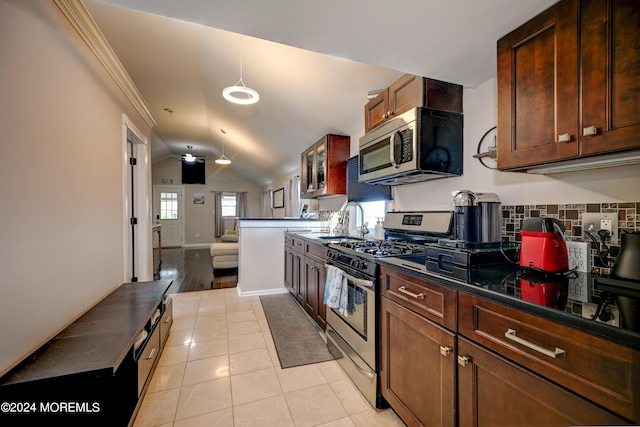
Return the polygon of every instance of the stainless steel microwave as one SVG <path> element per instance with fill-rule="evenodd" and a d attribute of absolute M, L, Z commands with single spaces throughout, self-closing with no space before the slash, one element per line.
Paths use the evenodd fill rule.
<path fill-rule="evenodd" d="M 419 107 L 395 117 L 361 137 L 359 143 L 358 181 L 371 184 L 400 185 L 447 177 L 463 175 L 463 114 L 453 113 Z"/>

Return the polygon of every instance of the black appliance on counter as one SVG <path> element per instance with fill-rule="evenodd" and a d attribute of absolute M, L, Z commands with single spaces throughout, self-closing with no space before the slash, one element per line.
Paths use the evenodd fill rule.
<path fill-rule="evenodd" d="M 611 277 L 596 277 L 594 281 L 594 286 L 602 292 L 612 294 L 620 313 L 621 327 L 635 331 L 640 333 L 640 230 L 633 232 L 623 232 L 620 236 L 621 246 L 612 268 L 612 273 Z M 607 295 L 603 295 L 602 299 L 606 302 Z"/>

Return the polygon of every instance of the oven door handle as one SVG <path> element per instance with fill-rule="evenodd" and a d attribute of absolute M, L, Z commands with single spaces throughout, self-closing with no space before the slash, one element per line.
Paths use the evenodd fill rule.
<path fill-rule="evenodd" d="M 343 270 L 340 270 L 345 278 L 350 281 L 357 285 L 362 287 L 373 288 L 373 283 L 371 280 L 361 279 L 353 276 L 347 273 Z M 333 265 L 327 264 L 325 264 L 325 267 L 331 266 Z M 334 264 L 333 267 L 338 268 Z"/>

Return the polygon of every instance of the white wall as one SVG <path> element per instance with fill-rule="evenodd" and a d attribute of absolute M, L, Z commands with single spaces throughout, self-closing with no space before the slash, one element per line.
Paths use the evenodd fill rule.
<path fill-rule="evenodd" d="M 501 172 L 485 168 L 472 155 L 476 153 L 478 142 L 487 130 L 496 125 L 497 100 L 496 79 L 492 79 L 474 89 L 464 89 L 464 173 L 462 177 L 449 178 L 402 186 L 397 186 L 394 192 L 394 209 L 399 210 L 451 209 L 451 193 L 456 190 L 467 189 L 479 192 L 496 192 L 504 205 L 523 204 L 557 204 L 580 203 L 623 202 L 640 200 L 640 166 L 627 166 L 542 176 L 513 172 Z"/>
<path fill-rule="evenodd" d="M 125 281 L 122 133 L 122 116 L 124 112 L 148 138 L 150 130 L 52 1 L 2 0 L 0 5 L 0 151 L 0 271 L 2 275 L 0 286 L 0 374 L 30 353 L 110 292 Z"/>
<path fill-rule="evenodd" d="M 234 171 L 231 165 L 219 165 L 209 158 L 206 162 L 206 185 L 185 184 L 185 228 L 184 233 L 185 239 L 184 244 L 193 246 L 209 244 L 216 241 L 214 234 L 214 197 L 212 191 L 247 192 L 247 208 L 246 217 L 253 217 L 260 216 L 260 199 L 263 188 Z M 173 185 L 181 185 L 181 163 L 179 159 L 171 158 L 152 165 L 152 179 L 153 185 L 165 185 L 162 180 L 173 180 Z M 204 194 L 204 204 L 193 204 L 193 194 Z M 233 229 L 234 221 L 226 219 L 225 228 Z"/>

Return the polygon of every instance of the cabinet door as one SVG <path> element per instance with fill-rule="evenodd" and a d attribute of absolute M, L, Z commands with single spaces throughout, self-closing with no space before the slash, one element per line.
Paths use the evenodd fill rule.
<path fill-rule="evenodd" d="M 424 101 L 424 78 L 410 74 L 406 74 L 389 86 L 389 110 L 387 120 L 396 115 L 401 114 L 414 108 L 423 105 Z"/>
<path fill-rule="evenodd" d="M 388 93 L 388 89 L 385 89 L 376 97 L 368 101 L 364 108 L 365 122 L 365 133 L 366 133 L 383 123 L 387 120 L 387 113 L 389 112 Z"/>
<path fill-rule="evenodd" d="M 455 366 L 456 342 L 454 334 L 384 297 L 381 297 L 381 316 L 380 369 L 381 393 L 408 426 L 455 426 Z"/>
<path fill-rule="evenodd" d="M 284 283 L 286 287 L 290 292 L 292 288 L 293 274 L 293 262 L 294 256 L 293 252 L 289 247 L 285 247 L 285 251 L 284 253 L 285 257 L 284 272 Z"/>
<path fill-rule="evenodd" d="M 497 49 L 498 61 L 498 169 L 508 169 L 562 160 L 578 156 L 578 116 L 579 112 L 578 97 L 578 28 L 579 10 L 577 0 L 563 0 L 498 41 Z"/>
<path fill-rule="evenodd" d="M 628 424 L 624 420 L 532 373 L 462 338 L 458 338 L 458 410 L 460 426 L 503 426 L 507 425 L 530 426 L 551 426 Z"/>
<path fill-rule="evenodd" d="M 582 154 L 589 154 L 607 152 L 640 147 L 640 60 L 640 3 L 636 0 L 583 0 L 581 13 L 582 87 L 582 117 L 581 128 L 583 133 L 590 134 L 590 127 L 596 127 L 596 134 L 582 136 Z"/>
<path fill-rule="evenodd" d="M 312 259 L 308 257 L 304 257 L 305 285 L 304 293 L 302 296 L 302 305 L 311 317 L 315 319 L 317 308 L 317 289 L 318 285 L 317 280 L 317 271 L 316 262 Z"/>
<path fill-rule="evenodd" d="M 301 155 L 301 192 L 303 197 L 312 197 L 316 187 L 315 186 L 316 184 L 314 180 L 315 174 L 315 152 L 314 147 L 311 147 Z"/>
<path fill-rule="evenodd" d="M 317 284 L 317 302 L 316 321 L 323 329 L 326 329 L 326 306 L 324 303 L 324 297 L 326 278 L 326 268 L 323 262 L 316 262 Z"/>
<path fill-rule="evenodd" d="M 294 297 L 298 298 L 301 281 L 301 272 L 302 268 L 301 264 L 302 262 L 302 258 L 298 252 L 293 251 L 292 254 L 292 264 L 293 262 L 292 271 L 291 292 Z"/>
<path fill-rule="evenodd" d="M 315 185 L 316 191 L 321 192 L 327 187 L 326 183 L 327 177 L 327 149 L 328 151 L 327 142 L 327 138 L 325 137 L 315 145 Z"/>

